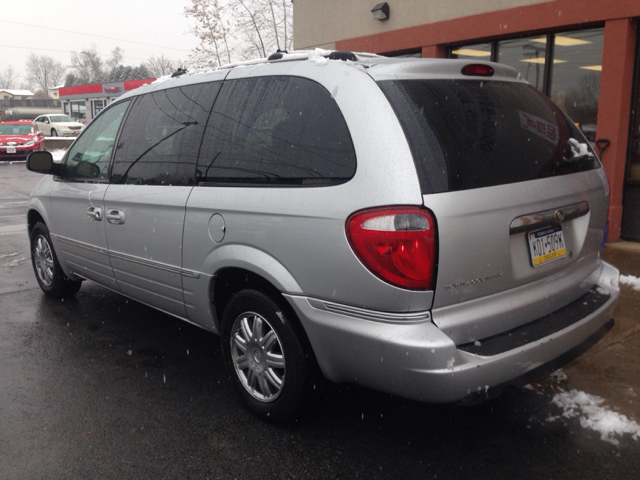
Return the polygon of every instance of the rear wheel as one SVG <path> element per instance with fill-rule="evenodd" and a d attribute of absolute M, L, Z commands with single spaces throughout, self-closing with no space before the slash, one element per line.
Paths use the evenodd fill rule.
<path fill-rule="evenodd" d="M 244 403 L 251 411 L 266 420 L 273 422 L 284 422 L 293 418 L 300 410 L 308 393 L 312 378 L 311 364 L 304 340 L 291 321 L 290 315 L 271 298 L 256 290 L 243 290 L 233 296 L 225 309 L 222 320 L 221 342 L 225 364 Z"/>
<path fill-rule="evenodd" d="M 65 274 L 61 268 L 51 242 L 49 231 L 45 224 L 38 222 L 34 227 L 31 233 L 31 256 L 34 272 L 39 285 L 43 292 L 50 297 L 60 298 L 77 293 L 83 283 L 80 281 L 72 280 Z"/>
<path fill-rule="evenodd" d="M 56 129 L 52 128 L 51 131 L 51 136 L 54 137 L 58 136 L 57 133 Z"/>

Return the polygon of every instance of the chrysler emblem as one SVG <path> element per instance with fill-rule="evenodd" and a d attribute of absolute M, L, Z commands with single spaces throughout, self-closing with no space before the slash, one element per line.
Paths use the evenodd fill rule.
<path fill-rule="evenodd" d="M 556 222 L 561 223 L 565 216 L 562 210 L 556 210 L 555 214 L 555 218 Z"/>

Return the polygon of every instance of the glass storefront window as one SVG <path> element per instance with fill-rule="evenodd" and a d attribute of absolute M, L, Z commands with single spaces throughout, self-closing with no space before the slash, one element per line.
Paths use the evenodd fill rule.
<path fill-rule="evenodd" d="M 449 54 L 450 58 L 457 59 L 468 59 L 491 60 L 492 48 L 491 43 L 483 43 L 481 44 L 468 45 L 463 47 L 452 48 Z"/>
<path fill-rule="evenodd" d="M 497 61 L 515 68 L 521 72 L 525 80 L 535 86 L 539 91 L 544 92 L 545 55 L 546 47 L 546 37 L 535 36 L 535 37 L 501 41 L 497 43 Z"/>
<path fill-rule="evenodd" d="M 77 120 L 86 118 L 86 105 L 85 101 L 74 101 L 70 103 L 70 110 L 71 110 L 70 114 L 73 118 Z"/>
<path fill-rule="evenodd" d="M 101 112 L 106 105 L 104 100 L 93 100 L 93 108 L 92 117 L 94 117 Z"/>
<path fill-rule="evenodd" d="M 553 53 L 554 61 L 550 73 L 550 97 L 576 124 L 583 132 L 590 142 L 595 142 L 597 116 L 604 34 L 604 28 L 564 33 L 554 35 L 554 44 Z"/>
<path fill-rule="evenodd" d="M 449 51 L 449 58 L 479 59 L 490 60 L 492 52 L 495 61 L 514 67 L 521 72 L 525 80 L 550 97 L 578 126 L 590 142 L 595 142 L 598 103 L 604 34 L 604 28 L 591 29 L 553 34 L 541 34 L 529 37 L 453 47 Z M 552 41 L 552 47 L 547 54 L 547 41 Z"/>

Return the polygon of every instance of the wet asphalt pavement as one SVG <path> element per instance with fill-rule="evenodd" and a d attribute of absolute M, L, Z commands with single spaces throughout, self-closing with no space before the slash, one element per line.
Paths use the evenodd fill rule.
<path fill-rule="evenodd" d="M 284 427 L 263 423 L 242 409 L 222 364 L 218 337 L 85 281 L 77 297 L 63 301 L 46 298 L 37 287 L 29 260 L 25 221 L 27 195 L 40 176 L 26 171 L 23 164 L 0 164 L 0 479 L 74 478 L 565 478 L 638 479 L 640 468 L 640 442 L 627 435 L 617 436 L 618 446 L 603 440 L 598 432 L 581 427 L 579 417 L 546 420 L 563 412 L 551 402 L 554 393 L 579 386 L 586 392 L 603 396 L 609 409 L 624 414 L 639 423 L 638 334 L 639 293 L 623 289 L 625 307 L 613 331 L 583 357 L 564 369 L 568 379 L 550 377 L 528 389 L 509 389 L 500 399 L 474 407 L 436 406 L 407 401 L 353 386 L 318 383 L 317 394 L 305 417 Z M 628 258 L 615 252 L 621 262 Z"/>

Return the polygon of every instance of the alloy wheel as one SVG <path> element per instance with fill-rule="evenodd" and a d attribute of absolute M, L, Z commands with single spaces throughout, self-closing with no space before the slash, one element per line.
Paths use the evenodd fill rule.
<path fill-rule="evenodd" d="M 270 402 L 276 399 L 281 393 L 284 386 L 285 374 L 285 357 L 281 341 L 274 329 L 265 318 L 255 313 L 248 312 L 239 316 L 234 322 L 231 332 L 231 355 L 235 370 L 242 384 L 249 394 L 258 400 L 265 402 Z"/>
<path fill-rule="evenodd" d="M 53 252 L 47 239 L 44 236 L 40 235 L 35 240 L 34 256 L 36 271 L 41 282 L 47 287 L 52 286 L 54 274 L 54 267 Z"/>

